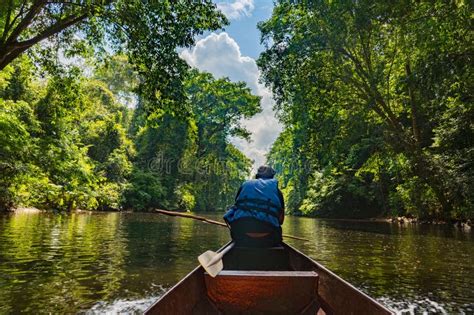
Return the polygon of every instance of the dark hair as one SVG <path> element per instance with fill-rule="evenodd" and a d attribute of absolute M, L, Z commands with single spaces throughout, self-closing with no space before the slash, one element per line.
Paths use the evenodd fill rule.
<path fill-rule="evenodd" d="M 262 178 L 273 178 L 276 173 L 274 169 L 271 166 L 263 165 L 258 168 L 256 176 L 257 179 Z"/>

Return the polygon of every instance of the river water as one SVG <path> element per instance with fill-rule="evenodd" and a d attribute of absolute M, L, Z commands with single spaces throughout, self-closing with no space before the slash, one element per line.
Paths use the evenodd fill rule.
<path fill-rule="evenodd" d="M 77 213 L 65 214 L 19 212 L 0 216 L 0 313 L 111 313 L 137 313 L 145 309 L 170 287 L 197 265 L 197 255 L 209 249 L 217 249 L 230 239 L 226 229 L 192 220 L 141 213 Z M 462 231 L 450 226 L 422 225 L 403 226 L 388 223 L 333 221 L 307 218 L 287 217 L 284 226 L 284 233 L 310 238 L 311 242 L 288 240 L 289 244 L 293 245 L 400 314 L 443 313 L 474 314 L 474 233 Z M 214 219 L 221 217 L 209 214 Z"/>

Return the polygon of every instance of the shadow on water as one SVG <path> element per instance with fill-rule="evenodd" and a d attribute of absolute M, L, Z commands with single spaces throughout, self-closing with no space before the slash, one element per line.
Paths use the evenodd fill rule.
<path fill-rule="evenodd" d="M 0 313 L 65 313 L 140 312 L 197 265 L 196 257 L 205 250 L 218 248 L 230 239 L 226 229 L 187 219 L 166 217 L 153 214 L 125 213 L 83 213 L 61 214 L 20 212 L 13 214 L 0 216 Z M 289 217 L 284 224 L 285 233 L 307 237 L 311 242 L 288 241 L 350 282 L 401 313 L 441 312 L 474 313 L 474 239 L 471 233 L 465 233 L 448 226 L 401 226 L 394 224 L 370 222 L 334 221 Z M 222 215 L 208 215 L 218 220 Z"/>

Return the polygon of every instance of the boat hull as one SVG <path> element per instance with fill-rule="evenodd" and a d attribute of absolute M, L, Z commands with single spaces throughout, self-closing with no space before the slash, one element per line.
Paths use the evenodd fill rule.
<path fill-rule="evenodd" d="M 282 248 L 265 250 L 233 249 L 224 256 L 224 270 L 215 278 L 211 278 L 201 266 L 196 268 L 166 293 L 145 312 L 145 314 L 314 314 L 394 314 L 391 311 L 326 268 L 289 245 L 283 244 Z"/>

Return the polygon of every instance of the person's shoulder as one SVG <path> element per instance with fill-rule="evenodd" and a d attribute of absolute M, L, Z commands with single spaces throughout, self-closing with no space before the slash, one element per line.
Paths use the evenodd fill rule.
<path fill-rule="evenodd" d="M 268 183 L 277 184 L 278 184 L 278 180 L 275 178 L 267 178 L 269 179 L 265 179 Z"/>
<path fill-rule="evenodd" d="M 255 178 L 253 179 L 249 179 L 245 181 L 242 185 L 242 186 L 246 185 L 265 184 L 270 184 L 268 183 L 274 184 L 278 184 L 278 180 L 274 178 Z"/>
<path fill-rule="evenodd" d="M 249 179 L 243 182 L 245 183 L 242 184 L 248 184 L 255 183 L 259 182 L 259 179 Z"/>
<path fill-rule="evenodd" d="M 241 184 L 240 189 L 245 188 L 243 187 L 248 187 L 254 185 L 254 183 L 252 179 L 248 179 L 250 180 L 246 180 Z"/>

